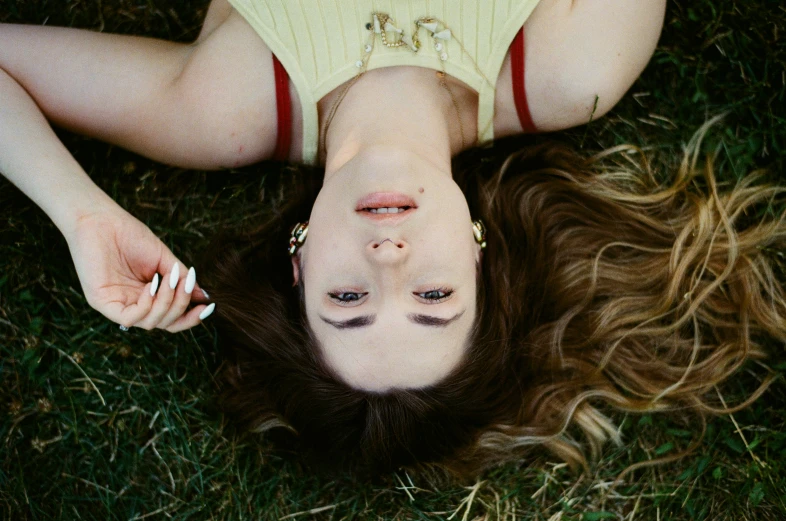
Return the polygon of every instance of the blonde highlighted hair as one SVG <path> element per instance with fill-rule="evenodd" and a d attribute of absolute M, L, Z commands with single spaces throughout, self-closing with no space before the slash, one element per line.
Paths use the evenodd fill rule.
<path fill-rule="evenodd" d="M 747 362 L 765 360 L 769 343 L 786 341 L 786 297 L 779 255 L 786 244 L 785 188 L 766 183 L 765 172 L 753 172 L 730 186 L 716 180 L 712 157 L 702 162 L 702 141 L 714 119 L 693 136 L 674 174 L 660 181 L 641 150 L 631 146 L 615 147 L 586 160 L 558 143 L 531 145 L 501 156 L 499 146 L 471 151 L 455 159 L 453 176 L 466 194 L 472 213 L 486 222 L 489 245 L 482 260 L 477 323 L 464 360 L 448 378 L 428 388 L 371 393 L 346 386 L 323 361 L 303 314 L 300 288 L 292 288 L 289 261 L 283 253 L 290 224 L 307 217 L 319 186 L 314 176 L 302 175 L 295 195 L 283 201 L 274 216 L 246 240 L 255 245 L 240 252 L 224 249 L 212 263 L 213 273 L 205 286 L 219 304 L 221 326 L 230 359 L 224 403 L 229 413 L 251 428 L 285 426 L 309 453 L 328 467 L 380 472 L 405 466 L 436 465 L 459 475 L 473 475 L 487 467 L 520 457 L 524 448 L 542 444 L 574 466 L 586 466 L 608 440 L 619 441 L 619 431 L 603 411 L 613 409 L 634 412 L 689 410 L 699 416 L 734 411 L 758 397 L 773 380 L 767 375 L 744 402 L 728 408 L 715 390 Z"/>

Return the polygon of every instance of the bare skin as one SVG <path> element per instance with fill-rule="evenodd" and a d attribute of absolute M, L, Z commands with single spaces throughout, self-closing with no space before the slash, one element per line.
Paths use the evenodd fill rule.
<path fill-rule="evenodd" d="M 307 317 L 327 360 L 350 385 L 381 392 L 393 387 L 424 387 L 445 376 L 460 360 L 475 317 L 476 279 L 481 247 L 474 241 L 469 210 L 463 194 L 451 177 L 451 156 L 463 146 L 451 100 L 432 70 L 413 67 L 398 70 L 380 69 L 366 74 L 346 96 L 347 108 L 338 111 L 328 132 L 325 182 L 311 213 L 308 238 L 301 250 L 299 264 L 304 282 Z M 369 193 L 392 192 L 406 195 L 418 206 L 400 222 L 376 221 L 356 209 L 357 202 Z M 380 126 L 374 118 L 358 118 L 358 114 L 372 112 L 377 99 L 385 99 L 386 109 L 392 113 L 408 109 L 427 116 L 416 125 L 399 125 L 397 120 Z M 335 323 L 363 316 L 374 317 L 372 324 L 356 328 L 338 328 Z M 412 318 L 418 315 L 452 321 L 439 327 Z M 336 294 L 354 295 L 358 298 L 344 302 Z M 477 132 L 469 120 L 467 132 Z"/>
<path fill-rule="evenodd" d="M 271 157 L 277 140 L 275 93 L 270 49 L 226 0 L 213 0 L 200 37 L 192 45 L 58 28 L 0 25 L 0 171 L 44 209 L 67 238 L 88 302 L 110 319 L 125 325 L 179 331 L 198 324 L 207 304 L 199 289 L 186 293 L 185 266 L 142 225 L 97 189 L 48 128 L 46 121 L 113 143 L 154 159 L 186 168 L 217 169 L 250 164 Z M 461 150 L 460 117 L 468 145 L 476 134 L 477 94 L 457 80 L 449 80 L 459 111 L 436 82 L 433 71 L 402 67 L 368 72 L 349 91 L 325 136 L 326 188 L 314 208 L 309 239 L 301 254 L 310 323 L 314 324 L 330 280 L 338 275 L 318 268 L 334 264 L 335 248 L 319 247 L 339 236 L 356 273 L 366 273 L 363 305 L 373 306 L 378 319 L 370 328 L 317 333 L 328 359 L 346 380 L 371 389 L 428 385 L 446 374 L 459 361 L 474 312 L 474 267 L 480 256 L 472 239 L 467 204 L 458 200 L 450 174 L 450 157 Z M 665 0 L 595 2 L 563 0 L 542 0 L 525 25 L 527 56 L 526 85 L 533 121 L 540 130 L 555 130 L 581 124 L 608 111 L 632 84 L 652 54 L 662 25 Z M 349 223 L 330 218 L 331 208 L 354 209 L 356 194 L 338 188 L 361 185 L 366 190 L 403 190 L 419 200 L 418 218 L 445 204 L 454 212 L 439 228 L 424 222 L 359 232 Z M 435 338 L 425 334 L 424 326 L 404 320 L 423 302 L 424 288 L 440 283 L 440 277 L 461 290 L 432 308 L 458 303 L 469 311 Z M 509 56 L 497 80 L 494 127 L 498 137 L 522 132 L 512 96 Z M 390 113 L 402 115 L 381 127 L 364 128 L 369 102 L 384 93 Z M 414 283 L 418 265 L 433 265 L 449 254 L 452 264 L 420 286 Z M 154 297 L 149 292 L 154 273 L 167 281 L 176 262 L 180 272 L 173 290 L 165 283 Z M 362 360 L 368 353 L 342 354 L 341 345 L 374 345 L 378 356 Z M 292 132 L 292 160 L 297 162 L 303 135 L 297 123 Z M 319 101 L 323 117 L 342 88 Z M 300 104 L 293 91 L 293 121 L 300 121 Z M 389 88 L 406 80 L 408 97 Z M 143 259 L 125 254 L 133 249 L 146 252 Z M 450 244 L 438 242 L 448 235 L 462 238 Z M 433 352 L 428 358 L 416 356 L 429 346 Z M 384 183 L 372 173 L 386 171 Z"/>

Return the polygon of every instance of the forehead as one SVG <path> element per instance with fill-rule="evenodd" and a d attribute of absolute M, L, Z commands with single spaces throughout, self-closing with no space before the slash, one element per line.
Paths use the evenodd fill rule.
<path fill-rule="evenodd" d="M 311 330 L 328 365 L 350 386 L 373 391 L 382 391 L 393 388 L 421 388 L 435 384 L 447 376 L 462 360 L 469 342 L 476 316 L 475 309 L 473 305 L 447 327 L 435 327 L 412 323 L 404 312 L 394 311 L 378 314 L 373 324 L 359 329 L 340 330 L 323 322 L 316 313 L 308 315 Z"/>

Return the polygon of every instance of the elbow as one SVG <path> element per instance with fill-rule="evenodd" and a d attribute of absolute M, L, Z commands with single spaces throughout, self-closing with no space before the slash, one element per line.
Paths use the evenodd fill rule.
<path fill-rule="evenodd" d="M 633 82 L 626 79 L 616 70 L 605 71 L 596 78 L 588 82 L 585 88 L 575 93 L 573 101 L 576 113 L 580 118 L 575 121 L 573 125 L 579 125 L 589 123 L 602 117 L 612 110 L 629 89 Z"/>
<path fill-rule="evenodd" d="M 635 81 L 639 71 L 633 74 L 615 66 L 594 67 L 591 71 L 584 70 L 583 74 L 573 75 L 563 78 L 559 82 L 562 87 L 551 92 L 559 92 L 559 97 L 551 100 L 549 112 L 538 125 L 539 129 L 548 131 L 568 128 L 583 125 L 598 120 L 614 108 Z"/>
<path fill-rule="evenodd" d="M 612 109 L 622 96 L 618 93 L 610 89 L 594 87 L 583 83 L 580 88 L 563 89 L 559 92 L 552 91 L 552 95 L 542 101 L 532 108 L 533 121 L 539 132 L 546 132 L 557 131 L 590 123 L 600 118 Z"/>

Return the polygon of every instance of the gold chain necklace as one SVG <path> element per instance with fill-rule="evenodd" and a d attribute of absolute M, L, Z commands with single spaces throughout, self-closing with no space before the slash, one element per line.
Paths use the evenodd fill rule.
<path fill-rule="evenodd" d="M 419 29 L 424 29 L 431 33 L 434 43 L 435 50 L 440 53 L 441 70 L 436 73 L 439 80 L 439 85 L 447 90 L 454 108 L 458 122 L 462 145 L 462 149 L 466 148 L 466 143 L 463 123 L 458 103 L 453 92 L 448 83 L 444 63 L 448 58 L 446 47 L 447 42 L 455 39 L 464 54 L 468 54 L 462 42 L 454 36 L 451 29 L 442 21 L 433 17 L 421 17 L 414 22 L 415 28 L 410 35 L 394 25 L 394 20 L 386 13 L 372 13 L 372 21 L 365 25 L 370 34 L 367 42 L 364 46 L 364 55 L 355 63 L 359 71 L 351 81 L 347 82 L 327 113 L 325 124 L 320 136 L 320 155 L 326 155 L 326 139 L 328 130 L 339 107 L 350 89 L 368 69 L 368 64 L 376 42 L 376 35 L 380 37 L 382 44 L 389 48 L 407 47 L 413 52 L 418 52 L 422 46 L 419 34 Z M 476 70 L 488 84 L 491 84 L 484 74 L 473 60 Z M 396 39 L 390 40 L 388 33 L 396 34 Z"/>

